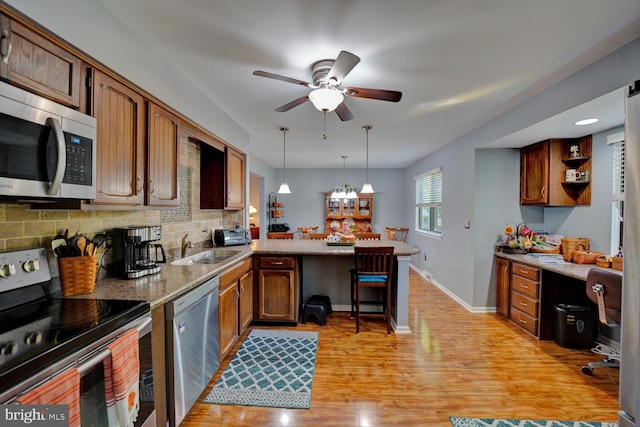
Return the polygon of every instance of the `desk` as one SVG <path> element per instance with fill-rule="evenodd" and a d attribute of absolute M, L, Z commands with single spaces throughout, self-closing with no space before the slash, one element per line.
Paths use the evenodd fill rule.
<path fill-rule="evenodd" d="M 299 297 L 301 301 L 319 290 L 329 295 L 335 308 L 342 309 L 338 306 L 350 307 L 350 280 L 349 269 L 354 267 L 354 246 L 328 246 L 324 240 L 254 240 L 252 244 L 253 255 L 295 256 L 299 258 L 304 266 L 302 275 L 303 291 Z M 405 243 L 397 241 L 365 240 L 356 243 L 362 246 L 393 246 L 397 264 L 396 285 L 392 291 L 392 323 L 395 333 L 410 333 L 408 322 L 408 306 L 409 263 L 411 255 L 419 252 L 417 249 Z"/>
<path fill-rule="evenodd" d="M 585 284 L 589 270 L 593 268 L 604 269 L 593 264 L 578 264 L 565 262 L 557 264 L 541 263 L 538 258 L 528 255 L 516 255 L 501 253 L 496 253 L 497 281 L 497 311 L 517 325 L 540 339 L 553 339 L 553 306 L 560 303 L 568 303 L 589 306 L 594 306 L 586 295 Z M 622 272 L 606 269 L 614 272 L 622 275 Z"/>

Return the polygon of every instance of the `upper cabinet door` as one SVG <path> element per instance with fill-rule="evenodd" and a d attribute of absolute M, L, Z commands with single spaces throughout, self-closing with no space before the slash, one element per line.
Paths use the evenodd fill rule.
<path fill-rule="evenodd" d="M 151 206 L 175 206 L 179 205 L 178 167 L 179 163 L 179 118 L 153 103 L 148 103 L 149 114 L 148 125 L 148 172 L 147 195 L 147 204 Z"/>
<path fill-rule="evenodd" d="M 58 45 L 53 43 L 33 30 L 6 16 L 1 15 L 1 31 L 0 54 L 2 58 L 0 62 L 0 75 L 12 83 L 68 106 L 79 108 L 80 102 L 80 86 L 81 60 Z"/>
<path fill-rule="evenodd" d="M 520 203 L 523 205 L 529 204 L 544 205 L 548 203 L 549 187 L 549 146 L 547 141 L 522 148 L 520 152 Z"/>
<path fill-rule="evenodd" d="M 145 106 L 143 97 L 133 90 L 97 70 L 94 76 L 94 114 L 97 119 L 97 191 L 95 203 L 130 205 L 143 205 L 145 189 Z"/>
<path fill-rule="evenodd" d="M 226 148 L 226 179 L 225 183 L 227 192 L 226 199 L 225 208 L 234 209 L 240 209 L 244 207 L 244 155 L 228 147 Z"/>

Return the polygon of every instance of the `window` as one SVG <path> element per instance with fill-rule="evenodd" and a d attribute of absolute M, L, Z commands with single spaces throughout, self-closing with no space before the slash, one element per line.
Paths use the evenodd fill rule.
<path fill-rule="evenodd" d="M 616 254 L 622 245 L 623 237 L 624 201 L 625 177 L 625 148 L 624 133 L 617 134 L 608 136 L 608 141 L 613 147 L 613 177 L 612 200 L 612 222 L 611 237 L 611 253 Z"/>
<path fill-rule="evenodd" d="M 426 232 L 440 236 L 442 224 L 442 168 L 437 168 L 414 178 L 416 182 L 416 230 Z"/>

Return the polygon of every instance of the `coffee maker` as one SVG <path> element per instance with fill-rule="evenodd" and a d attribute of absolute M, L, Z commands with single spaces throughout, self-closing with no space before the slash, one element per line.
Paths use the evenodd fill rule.
<path fill-rule="evenodd" d="M 166 263 L 166 256 L 162 245 L 154 242 L 160 241 L 162 236 L 161 226 L 134 226 L 112 229 L 113 248 L 114 252 L 113 257 L 113 270 L 117 276 L 124 278 L 136 278 L 157 273 L 161 271 L 160 263 Z"/>

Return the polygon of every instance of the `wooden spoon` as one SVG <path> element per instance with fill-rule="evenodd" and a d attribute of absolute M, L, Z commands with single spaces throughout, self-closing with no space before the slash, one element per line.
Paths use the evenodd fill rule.
<path fill-rule="evenodd" d="M 95 252 L 95 249 L 94 244 L 95 243 L 91 242 L 87 245 L 87 249 L 86 254 L 89 256 L 93 256 Z"/>
<path fill-rule="evenodd" d="M 79 236 L 77 240 L 76 245 L 80 253 L 80 256 L 84 256 L 88 254 L 86 254 L 87 240 L 85 236 Z"/>

